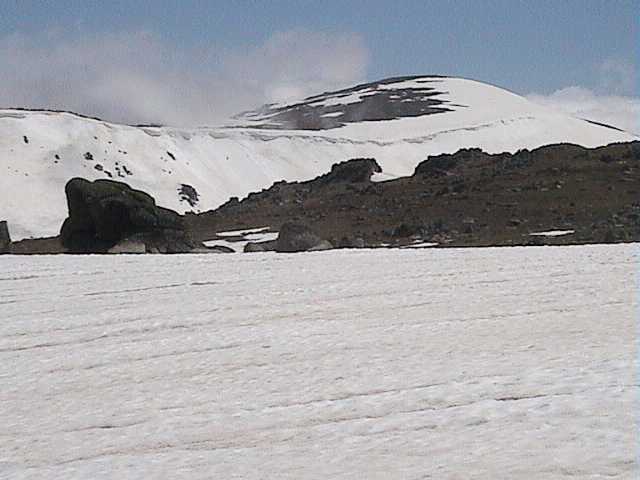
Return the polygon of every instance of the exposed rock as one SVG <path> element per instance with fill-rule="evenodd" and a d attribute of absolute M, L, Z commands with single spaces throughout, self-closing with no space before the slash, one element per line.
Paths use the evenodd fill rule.
<path fill-rule="evenodd" d="M 364 239 L 360 237 L 356 237 L 354 238 L 343 236 L 337 244 L 338 248 L 365 248 L 366 244 Z"/>
<path fill-rule="evenodd" d="M 191 250 L 189 253 L 196 254 L 218 254 L 235 253 L 234 249 L 230 247 L 222 245 L 214 245 L 216 246 L 204 247 L 197 247 Z"/>
<path fill-rule="evenodd" d="M 320 242 L 307 250 L 307 251 L 311 252 L 312 251 L 319 251 L 330 250 L 334 248 L 332 244 L 332 243 L 327 240 L 321 240 Z"/>
<path fill-rule="evenodd" d="M 333 248 L 329 242 L 324 240 L 317 235 L 308 227 L 304 225 L 290 222 L 283 224 L 279 231 L 278 237 L 276 241 L 276 251 L 281 252 L 296 252 L 309 251 L 315 248 L 325 250 L 329 248 Z"/>
<path fill-rule="evenodd" d="M 12 242 L 7 253 L 19 255 L 38 254 L 57 254 L 64 253 L 65 251 L 58 236 L 54 237 L 48 237 L 33 239 L 24 239 Z"/>
<path fill-rule="evenodd" d="M 146 246 L 144 242 L 141 238 L 137 237 L 133 237 L 122 240 L 108 250 L 108 253 L 115 254 L 143 254 L 147 252 Z"/>
<path fill-rule="evenodd" d="M 368 245 L 390 244 L 399 245 L 418 240 L 450 246 L 514 245 L 531 243 L 528 233 L 536 225 L 548 225 L 576 230 L 576 235 L 545 238 L 544 243 L 549 245 L 611 241 L 640 241 L 640 206 L 637 187 L 640 183 L 640 141 L 610 145 L 591 149 L 569 144 L 559 144 L 511 153 L 488 154 L 478 149 L 463 149 L 454 154 L 433 156 L 418 166 L 414 175 L 381 182 L 360 181 L 369 173 L 360 160 L 339 164 L 326 174 L 308 181 L 278 182 L 267 190 L 251 194 L 240 201 L 234 199 L 216 210 L 188 217 L 189 225 L 197 239 L 207 239 L 222 229 L 235 230 L 240 225 L 280 225 L 288 220 L 313 226 L 314 233 L 339 247 L 350 248 L 351 238 L 363 237 Z M 363 175 L 350 176 L 350 168 L 363 168 Z"/>
<path fill-rule="evenodd" d="M 340 127 L 348 123 L 381 120 L 428 115 L 451 111 L 446 101 L 439 98 L 440 92 L 434 84 L 429 82 L 429 78 L 421 76 L 391 78 L 371 83 L 359 85 L 346 89 L 313 96 L 289 106 L 266 105 L 258 110 L 239 114 L 238 118 L 250 120 L 253 128 L 322 130 Z M 344 97 L 355 94 L 361 98 L 356 102 L 343 102 Z M 401 82 L 415 80 L 421 82 L 405 88 Z M 399 84 L 389 88 L 379 87 L 390 84 Z"/>
<path fill-rule="evenodd" d="M 405 238 L 413 237 L 415 236 L 420 237 L 425 234 L 425 229 L 423 225 L 418 225 L 412 224 L 402 223 L 392 231 L 392 237 Z"/>
<path fill-rule="evenodd" d="M 144 243 L 147 251 L 156 250 L 162 253 L 182 253 L 190 251 L 196 246 L 185 231 L 182 217 L 173 211 L 156 206 L 154 198 L 141 191 L 135 190 L 124 183 L 108 180 L 97 180 L 93 182 L 80 178 L 74 178 L 68 182 L 65 188 L 68 203 L 69 215 L 61 228 L 61 241 L 65 248 L 71 253 L 102 253 L 108 251 L 122 241 L 135 235 L 138 242 Z"/>
<path fill-rule="evenodd" d="M 245 245 L 244 250 L 245 253 L 260 252 L 271 251 L 275 251 L 277 244 L 277 240 L 268 240 L 270 241 L 256 242 L 250 242 Z"/>
<path fill-rule="evenodd" d="M 9 252 L 11 243 L 11 240 L 8 228 L 8 225 L 6 221 L 0 221 L 0 254 Z"/>
<path fill-rule="evenodd" d="M 186 184 L 181 184 L 178 190 L 178 194 L 180 199 L 180 201 L 184 201 L 188 203 L 191 207 L 195 207 L 199 201 L 199 195 L 197 191 L 193 186 Z"/>
<path fill-rule="evenodd" d="M 330 172 L 313 180 L 312 183 L 322 185 L 340 183 L 358 183 L 369 182 L 373 174 L 382 172 L 382 169 L 375 159 L 371 158 L 357 158 L 334 164 L 333 164 Z"/>

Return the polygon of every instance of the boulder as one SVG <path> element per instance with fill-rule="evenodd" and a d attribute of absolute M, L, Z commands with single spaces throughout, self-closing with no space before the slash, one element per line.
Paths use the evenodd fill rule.
<path fill-rule="evenodd" d="M 134 237 L 122 240 L 108 250 L 108 253 L 115 254 L 143 254 L 147 252 L 146 245 L 143 240 L 139 238 Z"/>
<path fill-rule="evenodd" d="M 365 240 L 361 237 L 351 237 L 343 236 L 337 244 L 339 248 L 364 248 L 366 245 Z"/>
<path fill-rule="evenodd" d="M 271 251 L 276 251 L 277 240 L 268 240 L 270 241 L 256 242 L 250 242 L 245 245 L 243 251 L 246 253 L 260 252 Z"/>
<path fill-rule="evenodd" d="M 307 226 L 290 222 L 287 222 L 280 228 L 275 248 L 276 252 L 296 252 L 309 251 L 313 249 L 327 250 L 333 247 L 331 243 L 321 238 L 317 235 Z"/>
<path fill-rule="evenodd" d="M 337 163 L 332 165 L 330 172 L 311 181 L 313 183 L 321 185 L 344 183 L 360 183 L 369 182 L 374 173 L 381 173 L 382 169 L 375 159 L 371 158 L 357 158 Z"/>
<path fill-rule="evenodd" d="M 484 158 L 490 157 L 479 148 L 471 148 L 469 149 L 462 149 L 453 154 L 443 154 L 435 156 L 429 156 L 426 160 L 419 163 L 415 168 L 414 175 L 420 177 L 425 177 L 442 176 L 454 169 L 463 162 L 477 162 Z"/>
<path fill-rule="evenodd" d="M 310 252 L 313 251 L 319 251 L 330 250 L 334 248 L 332 243 L 326 240 L 322 240 L 318 243 L 307 250 L 305 250 Z"/>
<path fill-rule="evenodd" d="M 162 253 L 184 253 L 193 249 L 196 245 L 189 237 L 185 229 L 182 217 L 174 211 L 157 206 L 153 197 L 141 191 L 133 189 L 125 183 L 108 180 L 97 180 L 93 182 L 80 178 L 73 178 L 65 186 L 69 215 L 61 227 L 61 241 L 66 250 L 73 253 L 105 253 L 125 240 L 135 237 L 136 249 L 140 249 L 140 244 L 144 244 L 146 251 L 158 251 Z"/>
<path fill-rule="evenodd" d="M 0 221 L 0 254 L 9 252 L 11 243 L 11 240 L 8 228 L 8 225 L 6 221 Z"/>
<path fill-rule="evenodd" d="M 216 245 L 214 246 L 207 246 L 197 247 L 191 250 L 189 253 L 196 254 L 218 254 L 235 253 L 235 250 L 233 248 L 222 245 Z"/>

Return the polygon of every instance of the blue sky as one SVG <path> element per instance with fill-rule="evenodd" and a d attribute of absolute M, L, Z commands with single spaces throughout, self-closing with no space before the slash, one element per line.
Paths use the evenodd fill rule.
<path fill-rule="evenodd" d="M 637 96 L 638 0 L 470 0 L 326 1 L 318 0 L 220 1 L 186 0 L 178 1 L 4 0 L 0 5 L 0 60 L 10 59 L 18 71 L 12 78 L 0 72 L 0 82 L 21 84 L 18 74 L 29 77 L 31 86 L 57 84 L 61 73 L 69 77 L 59 88 L 72 90 L 73 81 L 81 86 L 114 71 L 120 62 L 122 69 L 135 70 L 138 80 L 156 75 L 196 90 L 210 79 L 215 88 L 245 89 L 238 106 L 248 105 L 284 93 L 312 94 L 300 85 L 326 89 L 357 81 L 414 73 L 432 73 L 462 76 L 489 82 L 523 94 L 549 95 L 568 87 L 578 87 L 596 95 Z M 51 86 L 48 95 L 14 94 L 15 102 L 31 103 L 37 101 L 64 103 L 64 97 Z M 87 46 L 92 46 L 109 65 L 107 74 L 96 62 Z M 260 94 L 251 80 L 253 64 L 256 68 L 254 81 L 271 85 Z M 189 70 L 188 79 L 178 80 L 175 72 Z M 69 55 L 84 59 L 76 64 L 68 65 Z M 21 56 L 36 74 L 17 63 Z M 106 45 L 125 53 L 105 53 Z M 13 99 L 8 92 L 0 101 L 5 104 Z M 119 89 L 114 102 L 127 98 Z M 58 76 L 47 82 L 46 71 Z M 92 75 L 74 72 L 86 68 Z M 274 55 L 273 68 L 266 63 Z M 85 108 L 93 108 L 87 99 Z M 148 59 L 157 56 L 155 64 Z"/>

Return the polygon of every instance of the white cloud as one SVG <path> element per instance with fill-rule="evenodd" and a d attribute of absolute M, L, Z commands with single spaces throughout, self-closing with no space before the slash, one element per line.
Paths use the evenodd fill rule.
<path fill-rule="evenodd" d="M 537 103 L 555 108 L 578 117 L 607 124 L 640 135 L 640 98 L 620 95 L 599 94 L 589 89 L 578 86 L 573 86 L 556 91 L 550 95 L 531 94 L 526 97 Z"/>
<path fill-rule="evenodd" d="M 159 36 L 147 31 L 127 32 L 76 37 L 57 32 L 36 36 L 12 35 L 0 38 L 0 106 L 8 107 L 53 108 L 66 109 L 115 121 L 131 123 L 159 123 L 175 125 L 197 125 L 215 123 L 239 111 L 268 102 L 285 100 L 350 85 L 365 78 L 368 59 L 368 52 L 361 38 L 353 34 L 332 34 L 302 30 L 275 33 L 262 45 L 235 51 L 184 49 L 169 44 Z"/>

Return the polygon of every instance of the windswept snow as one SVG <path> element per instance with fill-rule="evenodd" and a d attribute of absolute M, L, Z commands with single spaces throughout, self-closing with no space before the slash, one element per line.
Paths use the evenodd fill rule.
<path fill-rule="evenodd" d="M 57 234 L 66 215 L 64 186 L 71 177 L 110 178 L 126 182 L 153 195 L 160 205 L 179 211 L 203 211 L 217 207 L 233 196 L 241 197 L 268 187 L 275 181 L 306 180 L 327 172 L 333 163 L 356 157 L 375 157 L 382 167 L 386 178 L 410 175 L 420 161 L 433 154 L 452 153 L 463 147 L 477 147 L 491 153 L 538 147 L 549 143 L 570 142 L 589 147 L 637 139 L 634 135 L 588 122 L 531 102 L 506 90 L 475 81 L 456 78 L 423 77 L 395 82 L 369 84 L 348 94 L 336 92 L 316 96 L 295 105 L 278 107 L 297 112 L 301 105 L 311 108 L 330 108 L 318 114 L 322 121 L 340 125 L 348 116 L 339 113 L 369 111 L 359 101 L 369 101 L 373 95 L 382 95 L 382 105 L 371 105 L 373 112 L 385 112 L 385 106 L 393 106 L 394 115 L 391 119 L 371 121 L 352 121 L 336 128 L 313 130 L 286 130 L 275 121 L 273 110 L 250 112 L 230 126 L 184 130 L 166 127 L 135 127 L 113 124 L 66 113 L 0 110 L 0 190 L 3 196 L 0 206 L 0 220 L 8 220 L 13 239 Z M 186 185 L 198 194 L 188 198 L 182 193 Z M 429 102 L 437 103 L 430 111 Z"/>
<path fill-rule="evenodd" d="M 635 400 L 640 392 L 635 375 L 637 245 L 440 250 L 336 251 L 311 254 L 226 256 L 56 256 L 0 258 L 0 366 L 0 479 L 138 479 L 283 478 L 310 479 L 459 479 L 638 478 Z"/>

